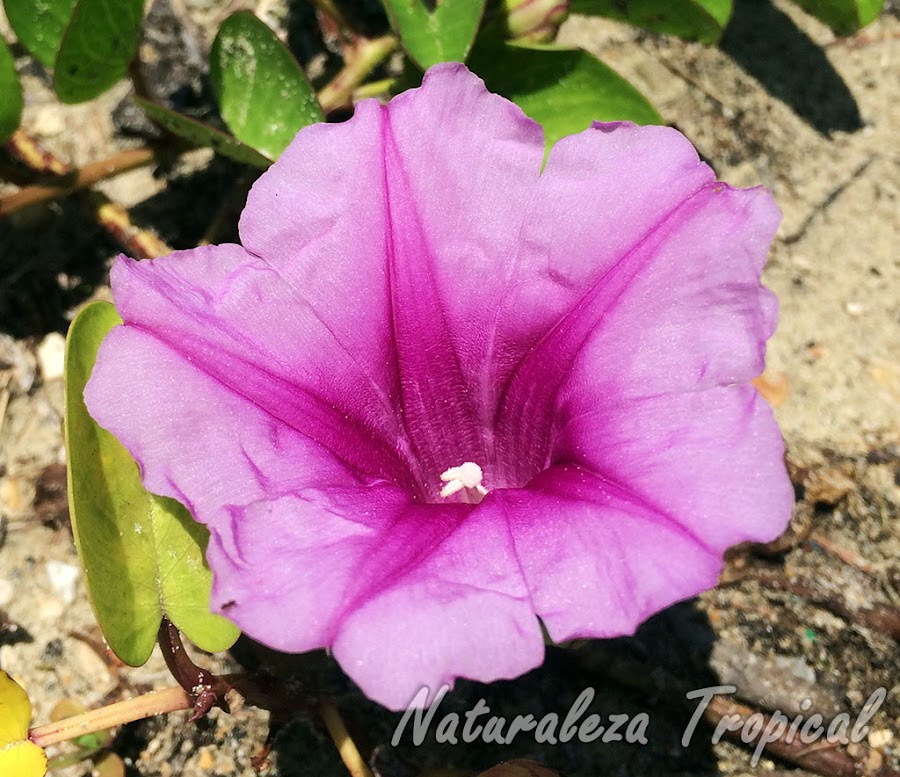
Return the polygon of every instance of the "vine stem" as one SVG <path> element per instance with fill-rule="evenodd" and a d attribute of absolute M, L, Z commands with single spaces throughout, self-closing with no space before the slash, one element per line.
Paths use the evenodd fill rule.
<path fill-rule="evenodd" d="M 76 191 L 90 187 L 103 180 L 127 171 L 152 163 L 157 156 L 152 149 L 143 147 L 119 152 L 106 159 L 86 164 L 74 172 L 64 177 L 58 182 L 32 185 L 0 198 L 0 217 L 4 217 L 27 206 L 58 199 Z"/>
<path fill-rule="evenodd" d="M 158 690 L 77 715 L 30 729 L 28 737 L 35 744 L 43 748 L 87 734 L 108 729 L 112 727 L 158 715 L 193 708 L 193 699 L 179 686 Z"/>
<path fill-rule="evenodd" d="M 352 777 L 375 777 L 361 755 L 348 731 L 339 711 L 333 702 L 324 699 L 319 702 L 318 711 L 339 752 L 341 759 Z"/>
<path fill-rule="evenodd" d="M 88 193 L 87 203 L 96 221 L 105 230 L 125 248 L 129 256 L 136 259 L 149 259 L 162 257 L 172 252 L 172 248 L 151 231 L 141 229 L 133 224 L 126 208 L 119 204 L 110 200 L 99 192 L 92 191 Z"/>
<path fill-rule="evenodd" d="M 3 148 L 12 156 L 37 173 L 47 173 L 59 176 L 65 175 L 71 172 L 71 168 L 65 163 L 40 146 L 35 140 L 19 129 L 3 144 Z"/>
<path fill-rule="evenodd" d="M 121 151 L 105 159 L 90 163 L 70 173 L 64 163 L 50 156 L 44 159 L 35 145 L 21 132 L 17 137 L 12 151 L 35 170 L 63 173 L 57 181 L 27 186 L 13 193 L 0 198 L 0 219 L 29 206 L 56 200 L 122 173 L 152 163 L 156 158 L 156 151 L 146 147 Z M 317 95 L 323 111 L 327 113 L 351 105 L 354 92 L 370 73 L 398 47 L 399 41 L 393 34 L 371 39 L 362 39 L 353 47 L 345 65 L 338 73 Z M 120 214 L 115 214 L 115 221 L 121 221 Z"/>
<path fill-rule="evenodd" d="M 33 138 L 18 130 L 3 147 L 35 173 L 52 173 L 66 178 L 53 184 L 26 187 L 12 195 L 0 199 L 0 216 L 26 206 L 67 194 L 80 187 L 68 188 L 81 177 L 103 173 L 104 169 L 112 176 L 124 171 L 119 164 L 111 163 L 115 158 L 94 164 L 96 170 L 92 172 L 86 168 L 74 173 L 67 164 L 39 145 Z M 126 209 L 95 190 L 85 192 L 83 200 L 94 219 L 102 228 L 123 246 L 128 254 L 136 259 L 155 258 L 168 254 L 173 250 L 151 231 L 141 229 L 133 224 Z M 135 158 L 132 151 L 132 156 L 124 158 L 126 163 L 140 161 L 140 157 Z"/>
<path fill-rule="evenodd" d="M 366 77 L 398 47 L 400 41 L 393 35 L 386 35 L 377 38 L 362 40 L 356 45 L 352 53 L 347 55 L 347 63 L 330 82 L 321 89 L 317 96 L 324 114 L 351 105 L 353 93 Z"/>
<path fill-rule="evenodd" d="M 343 13 L 334 0 L 310 0 L 311 4 L 322 14 L 329 19 L 340 32 L 348 35 L 354 31 L 354 27 L 350 21 Z"/>
<path fill-rule="evenodd" d="M 394 78 L 389 78 L 374 82 L 359 86 L 353 93 L 353 100 L 355 101 L 370 97 L 379 97 L 389 94 L 391 89 L 398 80 Z"/>

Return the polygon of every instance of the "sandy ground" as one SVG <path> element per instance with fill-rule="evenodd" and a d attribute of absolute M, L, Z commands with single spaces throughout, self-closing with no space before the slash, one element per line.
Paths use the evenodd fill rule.
<path fill-rule="evenodd" d="M 898 196 L 900 176 L 896 128 L 900 123 L 900 21 L 892 10 L 854 39 L 840 39 L 787 3 L 742 2 L 720 50 L 655 36 L 605 21 L 571 18 L 560 39 L 592 50 L 642 89 L 668 120 L 687 134 L 724 180 L 736 185 L 766 184 L 774 193 L 785 215 L 764 279 L 781 300 L 781 324 L 770 346 L 765 383 L 787 441 L 798 498 L 792 538 L 767 557 L 736 555 L 729 584 L 651 623 L 635 640 L 610 643 L 691 681 L 735 677 L 738 667 L 759 666 L 756 678 L 823 693 L 836 709 L 857 709 L 873 689 L 884 685 L 891 693 L 872 728 L 896 737 L 868 755 L 880 764 L 896 759 L 900 726 L 898 637 L 862 614 L 882 606 L 896 618 L 900 604 L 898 450 Z M 142 670 L 122 670 L 104 653 L 80 580 L 65 582 L 78 563 L 67 524 L 61 433 L 61 316 L 89 295 L 104 295 L 103 271 L 116 250 L 73 203 L 64 202 L 0 223 L 0 327 L 0 408 L 0 665 L 30 689 L 37 722 L 45 722 L 56 701 L 70 695 L 89 705 L 169 683 L 158 655 Z M 463 775 L 515 754 L 539 757 L 570 774 L 741 774 L 783 768 L 766 759 L 754 770 L 747 751 L 727 743 L 681 752 L 674 733 L 684 722 L 664 704 L 606 676 L 607 647 L 588 647 L 575 657 L 554 651 L 543 669 L 498 689 L 463 688 L 459 702 L 494 692 L 497 706 L 558 698 L 588 682 L 604 689 L 608 710 L 653 705 L 664 730 L 645 748 L 597 748 L 587 751 L 401 749 L 399 756 L 415 766 L 454 766 Z M 252 775 L 251 757 L 264 743 L 267 713 L 246 709 L 230 717 L 217 711 L 197 727 L 184 725 L 184 715 L 127 728 L 115 745 L 135 775 Z M 235 170 L 200 151 L 162 171 L 139 170 L 101 187 L 178 247 L 192 244 L 214 211 L 214 192 Z M 25 128 L 58 155 L 78 165 L 135 142 L 115 133 L 111 115 L 127 86 L 88 106 L 59 107 L 38 70 L 22 59 L 27 93 Z M 301 723 L 290 727 L 277 742 L 267 774 L 342 774 L 341 765 L 319 730 Z M 337 680 L 328 679 L 367 744 L 385 743 L 395 719 L 382 715 Z M 417 773 L 386 760 L 378 770 L 385 777 Z"/>
<path fill-rule="evenodd" d="M 821 73 L 805 72 L 797 82 L 814 95 L 790 94 L 792 102 L 774 98 L 751 73 L 760 71 L 772 53 L 755 41 L 724 42 L 727 48 L 746 47 L 748 67 L 739 67 L 725 51 L 654 38 L 634 46 L 637 36 L 627 28 L 596 20 L 571 20 L 561 39 L 584 47 L 603 58 L 641 88 L 667 119 L 687 134 L 726 182 L 744 186 L 761 184 L 771 188 L 785 215 L 764 279 L 781 301 L 781 323 L 769 349 L 768 365 L 772 375 L 784 375 L 790 383 L 790 395 L 777 414 L 786 437 L 860 451 L 875 438 L 897 440 L 900 363 L 898 359 L 898 253 L 900 225 L 897 215 L 900 174 L 896 130 L 900 116 L 896 79 L 887 76 L 900 65 L 896 20 L 885 17 L 854 40 L 838 40 L 824 27 L 784 2 L 773 13 L 783 13 L 819 47 L 856 102 L 861 126 L 855 131 L 818 132 L 815 128 L 850 124 L 853 111 L 840 94 L 839 80 L 829 84 Z M 761 2 L 738 16 L 743 33 L 743 13 L 758 13 Z M 774 56 L 795 57 L 787 44 Z M 799 58 L 794 66 L 802 71 L 807 65 Z"/>

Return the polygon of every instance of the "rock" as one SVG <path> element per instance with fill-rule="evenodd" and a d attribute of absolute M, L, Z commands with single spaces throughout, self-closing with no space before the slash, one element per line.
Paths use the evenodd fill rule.
<path fill-rule="evenodd" d="M 714 646 L 710 658 L 710 665 L 715 671 L 722 683 L 736 686 L 739 697 L 770 710 L 778 710 L 790 716 L 805 712 L 801 706 L 805 698 L 811 701 L 813 710 L 826 716 L 833 716 L 841 711 L 841 704 L 837 693 L 824 682 L 818 683 L 814 670 L 803 659 L 776 655 L 764 657 L 757 655 L 736 641 L 719 639 Z"/>
<path fill-rule="evenodd" d="M 856 487 L 854 481 L 837 467 L 822 467 L 812 471 L 804 481 L 807 497 L 810 501 L 831 506 L 835 505 L 839 502 Z"/>
<path fill-rule="evenodd" d="M 77 584 L 81 574 L 80 568 L 74 565 L 55 560 L 49 560 L 46 565 L 47 573 L 53 588 L 65 604 L 71 604 L 76 600 Z"/>
<path fill-rule="evenodd" d="M 46 597 L 38 606 L 37 614 L 39 619 L 45 623 L 56 623 L 61 618 L 66 610 L 65 606 L 59 599 L 55 599 L 51 597 Z"/>
<path fill-rule="evenodd" d="M 876 730 L 870 731 L 867 738 L 868 744 L 873 748 L 879 750 L 884 750 L 893 741 L 894 735 L 889 729 L 880 729 Z"/>
<path fill-rule="evenodd" d="M 20 516 L 24 514 L 30 501 L 27 484 L 23 478 L 15 477 L 0 478 L 0 511 L 9 516 Z"/>
<path fill-rule="evenodd" d="M 31 390 L 34 380 L 36 368 L 36 361 L 34 356 L 22 341 L 17 340 L 9 335 L 0 333 L 0 373 L 10 370 L 12 377 L 9 389 L 15 389 L 17 393 L 26 393 Z"/>
<path fill-rule="evenodd" d="M 12 601 L 14 594 L 14 587 L 11 581 L 4 578 L 0 578 L 0 607 L 4 607 Z"/>
<path fill-rule="evenodd" d="M 790 380 L 785 372 L 778 370 L 767 370 L 755 379 L 752 382 L 765 400 L 774 408 L 778 408 L 785 402 L 789 395 L 790 391 Z"/>
<path fill-rule="evenodd" d="M 37 359 L 42 378 L 46 382 L 63 378 L 64 372 L 65 338 L 57 332 L 52 332 L 46 335 L 37 348 Z"/>
<path fill-rule="evenodd" d="M 70 643 L 69 654 L 69 661 L 74 673 L 85 686 L 91 689 L 92 696 L 90 701 L 99 700 L 116 687 L 117 681 L 110 671 L 108 666 L 92 647 L 80 641 L 75 640 Z"/>

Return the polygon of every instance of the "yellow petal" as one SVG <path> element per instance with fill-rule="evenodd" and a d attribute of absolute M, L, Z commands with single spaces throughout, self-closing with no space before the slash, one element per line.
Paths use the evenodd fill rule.
<path fill-rule="evenodd" d="M 27 735 L 31 717 L 31 705 L 26 693 L 7 673 L 0 670 L 0 750 L 8 745 L 27 739 Z M 14 772 L 0 771 L 0 774 L 18 774 Z"/>
<path fill-rule="evenodd" d="M 47 757 L 42 749 L 30 741 L 21 741 L 0 749 L 0 775 L 12 777 L 44 777 L 47 772 Z"/>

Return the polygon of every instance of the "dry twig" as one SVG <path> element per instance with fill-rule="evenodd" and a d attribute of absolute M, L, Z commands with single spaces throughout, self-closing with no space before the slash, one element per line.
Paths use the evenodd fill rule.
<path fill-rule="evenodd" d="M 26 207 L 55 200 L 79 190 L 87 188 L 101 181 L 126 171 L 152 163 L 156 157 L 155 152 L 148 148 L 137 148 L 119 152 L 106 159 L 90 163 L 52 183 L 29 186 L 18 191 L 0 198 L 0 217 L 7 216 Z"/>

